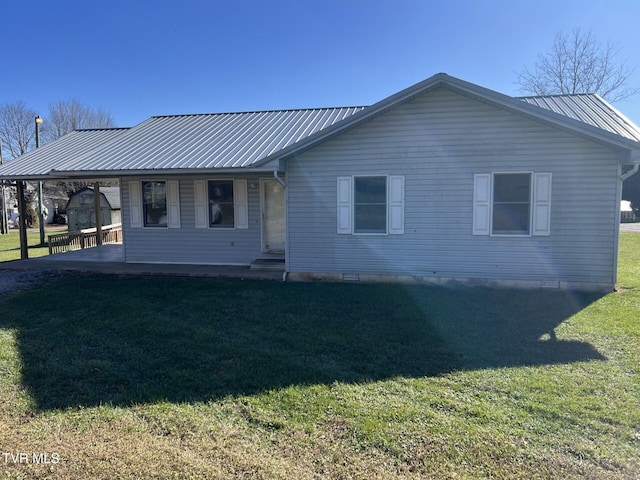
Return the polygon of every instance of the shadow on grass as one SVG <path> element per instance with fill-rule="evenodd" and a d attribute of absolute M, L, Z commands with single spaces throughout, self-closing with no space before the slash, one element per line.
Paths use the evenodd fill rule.
<path fill-rule="evenodd" d="M 194 402 L 294 385 L 340 382 L 363 382 L 400 376 L 417 377 L 438 375 L 456 370 L 605 360 L 591 345 L 577 341 L 555 340 L 554 329 L 561 323 L 599 297 L 563 292 L 533 292 L 475 289 L 458 290 L 396 285 L 287 284 L 272 282 L 254 282 L 181 279 L 141 279 L 106 276 L 70 276 L 27 291 L 0 297 L 3 314 L 0 328 L 16 328 L 23 381 L 41 410 L 102 404 L 127 405 L 161 400 Z"/>

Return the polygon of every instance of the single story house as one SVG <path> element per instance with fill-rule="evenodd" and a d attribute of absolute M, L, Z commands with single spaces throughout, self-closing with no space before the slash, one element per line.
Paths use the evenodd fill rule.
<path fill-rule="evenodd" d="M 593 94 L 516 98 L 443 74 L 438 74 L 369 106 L 153 117 L 130 129 L 76 131 L 2 166 L 0 178 L 18 180 L 54 179 L 115 179 L 120 180 L 124 247 L 126 262 L 248 265 L 258 259 L 281 259 L 288 280 L 409 281 L 537 288 L 613 289 L 616 282 L 618 234 L 622 180 L 637 171 L 640 160 L 640 129 L 600 97 Z"/>

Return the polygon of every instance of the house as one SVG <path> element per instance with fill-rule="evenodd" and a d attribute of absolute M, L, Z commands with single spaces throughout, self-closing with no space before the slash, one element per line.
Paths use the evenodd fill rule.
<path fill-rule="evenodd" d="M 93 188 L 89 187 L 85 187 L 71 195 L 65 207 L 68 219 L 68 231 L 72 232 L 96 227 L 95 206 L 95 193 Z M 120 189 L 116 186 L 110 186 L 108 187 L 100 187 L 100 201 L 101 219 L 102 225 L 116 224 L 121 222 Z"/>
<path fill-rule="evenodd" d="M 636 173 L 640 159 L 640 129 L 597 95 L 514 98 L 444 74 L 438 74 L 367 107 L 355 107 L 153 117 L 130 129 L 77 131 L 1 167 L 0 179 L 112 179 L 120 181 L 124 248 L 127 262 L 248 265 L 257 260 L 282 261 L 286 277 L 291 280 L 410 281 L 445 284 L 609 290 L 615 287 L 622 179 Z"/>

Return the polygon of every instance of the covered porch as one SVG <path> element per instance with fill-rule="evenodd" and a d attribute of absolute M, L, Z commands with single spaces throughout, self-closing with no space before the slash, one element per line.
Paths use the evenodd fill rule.
<path fill-rule="evenodd" d="M 130 263 L 125 261 L 125 253 L 123 244 L 109 244 L 87 249 L 71 251 L 42 257 L 0 263 L 0 270 L 74 272 L 100 274 L 110 274 L 130 276 L 157 276 L 190 277 L 266 280 L 282 281 L 285 273 L 280 269 L 265 269 L 246 266 L 203 265 L 171 264 Z"/>

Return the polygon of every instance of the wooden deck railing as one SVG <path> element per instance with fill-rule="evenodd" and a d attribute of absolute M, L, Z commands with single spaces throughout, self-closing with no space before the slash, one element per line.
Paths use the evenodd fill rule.
<path fill-rule="evenodd" d="M 97 246 L 97 228 L 91 228 L 78 231 L 59 234 L 48 235 L 48 240 L 49 254 L 53 254 L 60 253 L 72 250 L 76 250 L 95 247 Z M 110 224 L 102 227 L 102 244 L 122 243 L 122 228 L 121 224 Z"/>

